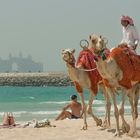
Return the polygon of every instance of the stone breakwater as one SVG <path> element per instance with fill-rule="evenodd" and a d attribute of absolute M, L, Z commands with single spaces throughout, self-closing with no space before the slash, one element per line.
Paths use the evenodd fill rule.
<path fill-rule="evenodd" d="M 71 80 L 70 80 L 68 75 L 64 73 L 47 73 L 43 72 L 45 73 L 0 73 L 0 86 L 68 86 L 72 85 L 72 84 Z"/>

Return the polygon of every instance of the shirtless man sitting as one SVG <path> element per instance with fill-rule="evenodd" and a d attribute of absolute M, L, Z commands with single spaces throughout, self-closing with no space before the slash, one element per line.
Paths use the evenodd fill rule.
<path fill-rule="evenodd" d="M 82 108 L 80 103 L 78 102 L 77 101 L 77 96 L 76 95 L 72 95 L 71 98 L 71 103 L 69 104 L 65 107 L 64 107 L 62 111 L 55 120 L 62 120 L 66 118 L 72 119 L 76 119 L 81 118 L 81 112 Z M 66 110 L 69 109 L 71 110 L 71 112 Z"/>

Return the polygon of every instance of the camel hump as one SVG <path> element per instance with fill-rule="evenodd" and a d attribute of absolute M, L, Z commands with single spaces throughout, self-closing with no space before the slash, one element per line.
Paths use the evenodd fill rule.
<path fill-rule="evenodd" d="M 87 49 L 86 50 L 82 50 L 79 54 L 77 61 L 76 66 L 81 66 L 85 69 L 87 69 L 87 70 L 96 68 L 96 64 L 95 64 L 94 60 L 94 56 L 91 50 Z M 97 94 L 97 83 L 102 79 L 98 71 L 96 70 L 98 69 L 95 69 L 95 70 L 87 72 L 90 80 L 91 82 L 91 87 L 95 94 L 96 92 Z"/>
<path fill-rule="evenodd" d="M 137 55 L 132 52 L 126 45 L 121 45 L 123 46 L 120 46 L 112 50 L 111 54 L 110 52 L 110 57 L 114 58 L 116 62 L 120 68 L 123 72 L 123 78 L 120 82 L 126 85 L 127 88 L 127 85 L 131 86 L 131 81 L 136 81 L 140 80 L 140 56 Z"/>
<path fill-rule="evenodd" d="M 131 51 L 127 45 L 125 44 L 120 44 L 117 48 L 113 49 L 110 55 L 110 57 L 116 58 L 115 59 L 117 62 L 118 63 L 121 65 L 125 65 L 124 66 L 128 65 L 127 69 L 128 67 L 131 71 L 133 68 L 136 72 L 137 70 L 140 71 L 140 56 Z"/>
<path fill-rule="evenodd" d="M 94 56 L 92 52 L 88 49 L 84 50 L 83 50 L 79 53 L 76 65 L 80 65 L 78 64 L 82 65 L 85 69 L 91 69 L 96 68 L 96 64 L 94 62 Z"/>

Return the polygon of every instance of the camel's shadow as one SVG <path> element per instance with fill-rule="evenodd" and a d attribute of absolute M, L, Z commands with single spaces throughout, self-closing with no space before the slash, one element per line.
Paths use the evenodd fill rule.
<path fill-rule="evenodd" d="M 115 128 L 109 129 L 105 128 L 101 128 L 98 130 L 102 131 L 107 130 L 107 132 L 111 132 L 111 133 L 115 134 L 116 130 Z M 140 137 L 140 127 L 137 127 L 138 137 L 139 139 Z M 123 129 L 120 129 L 120 136 L 127 134 L 128 133 L 125 133 L 121 130 Z"/>

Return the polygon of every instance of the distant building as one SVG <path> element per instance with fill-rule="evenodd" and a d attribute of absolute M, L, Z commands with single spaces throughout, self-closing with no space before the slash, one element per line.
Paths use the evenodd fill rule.
<path fill-rule="evenodd" d="M 21 54 L 20 52 L 18 57 L 14 57 L 10 54 L 9 53 L 9 58 L 6 60 L 4 60 L 0 58 L 0 72 L 42 72 L 43 70 L 43 64 L 39 62 L 36 62 L 32 60 L 32 56 L 29 55 L 28 57 L 24 57 L 23 58 L 22 53 Z"/>

